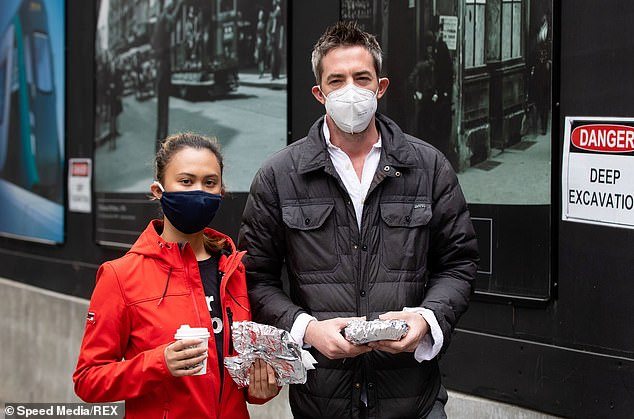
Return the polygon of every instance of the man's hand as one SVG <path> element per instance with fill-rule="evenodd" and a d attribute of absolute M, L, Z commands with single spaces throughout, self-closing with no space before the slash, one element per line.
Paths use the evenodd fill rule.
<path fill-rule="evenodd" d="M 354 345 L 347 341 L 341 334 L 341 330 L 347 326 L 349 322 L 359 318 L 334 318 L 329 320 L 319 321 L 314 320 L 308 323 L 304 337 L 304 342 L 313 346 L 322 354 L 330 359 L 351 358 L 373 350 L 366 345 Z"/>
<path fill-rule="evenodd" d="M 423 336 L 430 332 L 429 326 L 427 322 L 420 314 L 413 312 L 396 311 L 386 313 L 379 316 L 380 320 L 403 320 L 408 324 L 409 328 L 408 332 L 401 340 L 397 341 L 386 340 L 382 341 L 371 342 L 367 345 L 375 350 L 378 350 L 394 354 L 404 352 L 414 352 L 419 344 Z"/>

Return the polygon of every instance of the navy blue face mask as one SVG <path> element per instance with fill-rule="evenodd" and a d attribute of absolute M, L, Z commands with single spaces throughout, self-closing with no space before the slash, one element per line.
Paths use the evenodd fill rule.
<path fill-rule="evenodd" d="M 201 231 L 212 221 L 220 206 L 222 199 L 222 195 L 218 194 L 212 194 L 201 190 L 166 192 L 160 183 L 155 182 L 163 192 L 162 196 L 160 200 L 163 212 L 172 225 L 181 232 L 187 234 L 192 234 Z"/>

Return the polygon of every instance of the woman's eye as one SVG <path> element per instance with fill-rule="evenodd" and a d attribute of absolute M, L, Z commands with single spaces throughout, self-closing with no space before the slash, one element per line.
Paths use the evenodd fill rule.
<path fill-rule="evenodd" d="M 188 179 L 182 179 L 181 182 L 182 183 L 186 185 L 192 184 L 190 183 L 192 182 Z"/>

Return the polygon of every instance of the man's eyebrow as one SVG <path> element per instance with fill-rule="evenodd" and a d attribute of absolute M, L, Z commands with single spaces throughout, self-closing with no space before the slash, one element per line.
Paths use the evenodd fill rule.
<path fill-rule="evenodd" d="M 368 75 L 372 76 L 372 72 L 367 70 L 364 70 L 360 71 L 353 73 L 353 76 L 357 77 L 359 76 Z"/>
<path fill-rule="evenodd" d="M 328 75 L 327 80 L 330 80 L 334 78 L 344 78 L 345 76 L 343 74 L 339 73 L 332 73 Z"/>

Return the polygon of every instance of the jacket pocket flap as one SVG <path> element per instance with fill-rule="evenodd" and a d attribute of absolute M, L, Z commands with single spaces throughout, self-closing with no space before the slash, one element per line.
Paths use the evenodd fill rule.
<path fill-rule="evenodd" d="M 334 204 L 303 204 L 305 205 L 283 206 L 282 211 L 283 221 L 289 228 L 301 230 L 312 230 L 321 227 L 334 208 Z"/>
<path fill-rule="evenodd" d="M 388 202 L 380 204 L 382 218 L 387 225 L 393 227 L 417 227 L 425 225 L 429 222 L 432 217 L 432 213 L 431 204 L 422 202 Z"/>

